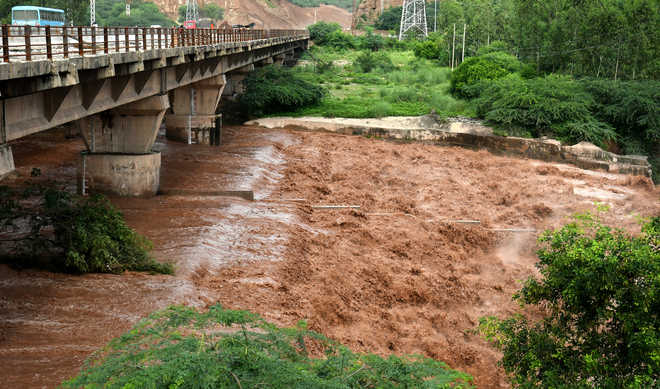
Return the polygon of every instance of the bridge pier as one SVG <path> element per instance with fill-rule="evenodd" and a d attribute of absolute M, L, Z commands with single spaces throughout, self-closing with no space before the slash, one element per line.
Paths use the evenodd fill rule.
<path fill-rule="evenodd" d="M 123 196 L 151 196 L 156 194 L 159 188 L 161 157 L 160 153 L 151 150 L 169 103 L 166 95 L 157 95 L 107 111 L 97 115 L 80 120 L 78 124 L 88 151 L 83 153 L 79 170 L 79 191 L 84 192 L 92 192 L 105 193 Z"/>
<path fill-rule="evenodd" d="M 224 75 L 219 75 L 193 84 L 175 89 L 169 93 L 172 113 L 168 113 L 166 117 L 166 135 L 168 139 L 186 142 L 186 143 L 211 144 L 212 139 L 217 139 L 220 128 L 216 128 L 216 110 L 227 82 Z"/>
<path fill-rule="evenodd" d="M 14 162 L 11 147 L 7 144 L 2 144 L 0 147 L 0 179 L 15 170 Z"/>

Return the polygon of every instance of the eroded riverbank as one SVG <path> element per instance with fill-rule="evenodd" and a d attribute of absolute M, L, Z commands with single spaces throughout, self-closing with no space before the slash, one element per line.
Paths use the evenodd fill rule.
<path fill-rule="evenodd" d="M 216 190 L 255 190 L 255 201 L 213 196 L 160 196 L 150 199 L 112 199 L 125 215 L 128 223 L 154 242 L 154 257 L 176 264 L 175 277 L 141 274 L 73 276 L 0 267 L 0 372 L 18 387 L 51 387 L 76 372 L 87 355 L 152 311 L 176 302 L 203 307 L 218 300 L 229 308 L 250 309 L 279 324 L 292 325 L 304 318 L 312 328 L 360 350 L 385 354 L 418 352 L 447 362 L 474 375 L 480 388 L 506 387 L 505 379 L 495 364 L 499 355 L 469 331 L 481 315 L 513 313 L 518 307 L 509 300 L 521 280 L 534 273 L 534 233 L 500 232 L 493 229 L 513 227 L 536 230 L 562 225 L 573 212 L 592 210 L 594 200 L 613 205 L 605 220 L 634 231 L 637 215 L 660 215 L 659 191 L 645 179 L 582 170 L 571 166 L 496 156 L 487 152 L 411 143 L 403 144 L 336 134 L 263 129 L 244 126 L 225 128 L 223 147 L 175 144 L 159 138 L 158 147 L 163 150 L 162 188 L 206 192 Z M 41 168 L 44 176 L 75 184 L 75 161 L 82 144 L 77 140 L 66 140 L 62 133 L 48 132 L 21 141 L 13 147 L 21 179 L 28 177 L 32 166 Z M 361 209 L 315 210 L 313 204 L 356 204 Z M 481 221 L 478 225 L 451 222 L 466 219 Z"/>

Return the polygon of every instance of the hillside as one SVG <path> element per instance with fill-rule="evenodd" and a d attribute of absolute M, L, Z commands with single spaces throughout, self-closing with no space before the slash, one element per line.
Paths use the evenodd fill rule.
<path fill-rule="evenodd" d="M 303 8 L 284 0 L 215 0 L 205 2 L 201 1 L 197 4 L 201 5 L 212 2 L 225 9 L 225 20 L 230 24 L 248 24 L 254 22 L 257 28 L 273 29 L 292 28 L 303 28 L 317 21 L 337 22 L 347 29 L 351 24 L 351 14 L 346 10 L 335 6 L 325 5 L 313 8 Z M 158 7 L 170 17 L 176 20 L 178 7 L 186 4 L 185 0 L 153 0 Z"/>

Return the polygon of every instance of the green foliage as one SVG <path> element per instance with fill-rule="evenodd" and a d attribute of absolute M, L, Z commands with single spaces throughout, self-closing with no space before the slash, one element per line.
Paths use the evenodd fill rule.
<path fill-rule="evenodd" d="M 250 73 L 243 82 L 245 86 L 245 92 L 240 97 L 239 102 L 243 110 L 250 115 L 256 115 L 298 109 L 306 106 L 318 104 L 326 92 L 325 88 L 310 83 L 299 78 L 290 69 L 276 65 L 272 65 L 257 69 Z"/>
<path fill-rule="evenodd" d="M 359 54 L 354 63 L 354 64 L 361 72 L 368 73 L 377 68 L 378 68 L 384 71 L 390 71 L 394 68 L 392 61 L 386 53 L 375 53 L 368 51 L 366 51 Z"/>
<path fill-rule="evenodd" d="M 24 5 L 40 6 L 61 9 L 65 11 L 65 16 L 67 24 L 71 23 L 75 25 L 89 25 L 89 1 L 83 0 L 50 0 L 46 2 L 43 0 L 4 0 L 0 2 L 0 23 L 5 24 L 11 24 L 11 8 L 15 6 Z"/>
<path fill-rule="evenodd" d="M 191 308 L 176 306 L 154 313 L 137 324 L 131 331 L 111 341 L 105 349 L 90 358 L 79 375 L 63 384 L 63 388 L 238 388 L 377 388 L 471 388 L 471 376 L 450 369 L 444 363 L 420 356 L 390 356 L 386 358 L 370 354 L 366 355 L 357 354 L 317 333 L 307 330 L 304 321 L 296 328 L 279 328 L 248 312 L 227 310 L 215 304 L 205 313 L 198 313 Z"/>
<path fill-rule="evenodd" d="M 358 38 L 360 43 L 358 44 L 361 48 L 373 51 L 377 51 L 381 49 L 385 46 L 385 39 L 381 36 L 373 33 L 373 28 L 367 28 L 366 33 Z"/>
<path fill-rule="evenodd" d="M 293 69 L 295 75 L 315 85 L 322 85 L 330 92 L 317 104 L 293 111 L 282 111 L 275 114 L 291 116 L 315 116 L 361 118 L 389 116 L 414 116 L 428 114 L 433 111 L 442 116 L 473 115 L 466 103 L 451 96 L 448 92 L 450 70 L 428 60 L 415 58 L 413 52 L 389 49 L 382 49 L 378 52 L 350 50 L 340 50 L 327 46 L 315 46 L 306 52 L 306 56 L 313 61 L 314 65 L 299 66 Z M 319 64 L 339 60 L 352 61 L 353 65 L 329 66 L 324 71 L 319 70 Z"/>
<path fill-rule="evenodd" d="M 341 32 L 341 26 L 337 23 L 330 23 L 321 21 L 307 27 L 310 34 L 310 39 L 315 43 L 321 45 L 326 43 L 329 35 L 334 32 Z"/>
<path fill-rule="evenodd" d="M 402 7 L 400 6 L 398 7 L 391 7 L 384 10 L 379 16 L 374 25 L 375 28 L 379 30 L 394 31 L 398 34 L 402 12 Z"/>
<path fill-rule="evenodd" d="M 600 119 L 616 128 L 621 136 L 625 138 L 638 139 L 651 145 L 657 144 L 660 140 L 660 81 L 628 82 L 614 82 L 607 80 L 585 80 L 580 83 L 594 98 L 596 102 L 594 113 Z"/>
<path fill-rule="evenodd" d="M 416 57 L 439 61 L 442 64 L 447 64 L 449 60 L 447 48 L 445 44 L 444 37 L 440 36 L 435 39 L 434 40 L 432 35 L 429 39 L 420 42 L 416 42 L 413 50 Z"/>
<path fill-rule="evenodd" d="M 585 91 L 579 84 L 568 77 L 552 75 L 542 78 L 525 80 L 515 75 L 482 84 L 486 86 L 475 101 L 478 115 L 499 126 L 529 129 L 534 136 L 549 135 L 572 144 L 585 140 L 601 146 L 605 141 L 616 139 L 616 134 L 611 126 L 596 119 L 591 112 L 596 103 L 590 94 Z"/>
<path fill-rule="evenodd" d="M 152 2 L 141 0 L 134 0 L 131 4 L 131 15 L 126 17 L 125 10 L 125 4 L 123 1 L 109 0 L 96 0 L 97 23 L 101 26 L 135 26 L 148 27 L 152 25 L 160 25 L 164 27 L 169 27 L 174 25 L 175 23 L 159 10 L 158 6 Z"/>
<path fill-rule="evenodd" d="M 451 81 L 451 92 L 462 97 L 474 97 L 469 94 L 469 90 L 466 88 L 480 81 L 489 80 L 495 80 L 516 72 L 520 71 L 521 65 L 519 61 L 514 57 L 508 54 L 501 52 L 494 52 L 481 56 L 468 58 L 456 68 L 452 74 Z"/>
<path fill-rule="evenodd" d="M 327 35 L 326 40 L 321 44 L 341 50 L 352 49 L 357 47 L 358 42 L 352 35 L 344 33 L 340 31 L 333 31 Z"/>
<path fill-rule="evenodd" d="M 503 351 L 502 366 L 512 377 L 515 386 L 521 388 L 648 388 L 657 387 L 660 374 L 660 237 L 660 218 L 656 217 L 643 226 L 640 236 L 630 236 L 623 231 L 604 226 L 595 218 L 588 214 L 578 216 L 576 221 L 558 230 L 546 232 L 540 239 L 543 246 L 538 253 L 541 278 L 529 278 L 515 298 L 523 304 L 543 307 L 548 316 L 538 322 L 531 322 L 521 316 L 500 320 L 493 317 L 482 319 L 480 327 L 483 333 Z"/>
<path fill-rule="evenodd" d="M 218 21 L 224 19 L 224 9 L 214 3 L 208 3 L 201 6 L 199 10 L 200 17 L 205 18 L 209 18 Z"/>
<path fill-rule="evenodd" d="M 126 225 L 121 214 L 111 205 L 107 199 L 99 195 L 86 198 L 74 196 L 67 192 L 47 187 L 35 187 L 19 192 L 3 186 L 0 190 L 0 230 L 12 236 L 11 243 L 2 254 L 11 262 L 21 266 L 41 266 L 43 259 L 48 259 L 47 267 L 60 271 L 79 273 L 99 272 L 108 273 L 120 273 L 126 270 L 148 271 L 171 274 L 173 270 L 170 265 L 158 263 L 149 256 L 148 252 L 151 248 L 151 243 Z M 37 206 L 34 205 L 37 197 L 41 199 Z"/>
<path fill-rule="evenodd" d="M 502 41 L 493 41 L 488 45 L 480 47 L 477 51 L 477 56 L 480 56 L 496 52 L 500 52 L 509 53 L 510 49 L 507 43 Z"/>

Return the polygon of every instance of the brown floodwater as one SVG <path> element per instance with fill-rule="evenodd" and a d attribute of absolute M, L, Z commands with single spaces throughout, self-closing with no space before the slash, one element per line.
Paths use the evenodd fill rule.
<path fill-rule="evenodd" d="M 638 233 L 637 216 L 660 215 L 660 191 L 646 179 L 583 170 L 572 166 L 491 155 L 487 152 L 415 143 L 396 143 L 336 134 L 263 129 L 243 126 L 225 128 L 222 147 L 188 145 L 166 141 L 161 134 L 155 146 L 162 151 L 161 187 L 165 193 L 185 189 L 187 196 L 158 196 L 148 199 L 112 198 L 112 202 L 122 210 L 128 224 L 153 241 L 155 259 L 175 264 L 175 276 L 128 273 L 120 275 L 95 274 L 79 276 L 0 267 L 0 387 L 53 387 L 78 371 L 86 357 L 152 311 L 177 303 L 203 308 L 217 301 L 230 308 L 251 310 L 278 324 L 291 325 L 306 319 L 310 327 L 358 351 L 386 354 L 417 353 L 444 361 L 452 367 L 474 375 L 477 387 L 491 389 L 509 388 L 504 372 L 496 364 L 501 355 L 472 331 L 482 315 L 539 314 L 533 310 L 523 310 L 510 299 L 524 279 L 536 273 L 535 240 L 539 231 L 563 225 L 574 212 L 595 211 L 594 201 L 608 203 L 612 210 L 602 215 L 604 221 Z M 83 146 L 80 140 L 65 138 L 65 130 L 54 130 L 26 138 L 12 144 L 18 170 L 7 182 L 20 186 L 25 181 L 51 179 L 75 189 L 76 161 Z M 254 190 L 255 201 L 208 195 L 221 190 Z M 353 204 L 361 209 L 317 209 L 309 205 Z M 42 170 L 40 179 L 29 177 L 33 166 Z"/>
<path fill-rule="evenodd" d="M 278 225 L 291 223 L 294 218 L 289 207 L 267 200 L 282 174 L 284 160 L 279 148 L 289 146 L 297 140 L 286 132 L 240 131 L 232 127 L 224 129 L 224 146 L 187 145 L 168 141 L 161 134 L 155 147 L 162 151 L 161 189 L 183 189 L 200 192 L 189 196 L 159 196 L 149 199 L 112 198 L 112 202 L 122 211 L 128 224 L 151 239 L 154 245 L 153 256 L 158 260 L 173 263 L 176 270 L 175 276 L 128 273 L 120 275 L 94 274 L 79 276 L 32 270 L 18 270 L 0 264 L 0 365 L 1 387 L 52 387 L 75 374 L 87 356 L 112 338 L 124 332 L 148 313 L 171 304 L 184 304 L 201 307 L 217 299 L 213 291 L 194 284 L 194 277 L 234 262 L 281 259 L 285 239 Z M 7 181 L 16 184 L 28 181 L 33 167 L 41 169 L 41 179 L 54 180 L 75 191 L 77 155 L 84 147 L 80 139 L 66 139 L 66 130 L 53 130 L 29 137 L 12 144 L 18 172 Z M 217 190 L 254 190 L 256 201 L 251 202 L 238 198 L 207 196 L 203 193 Z"/>

